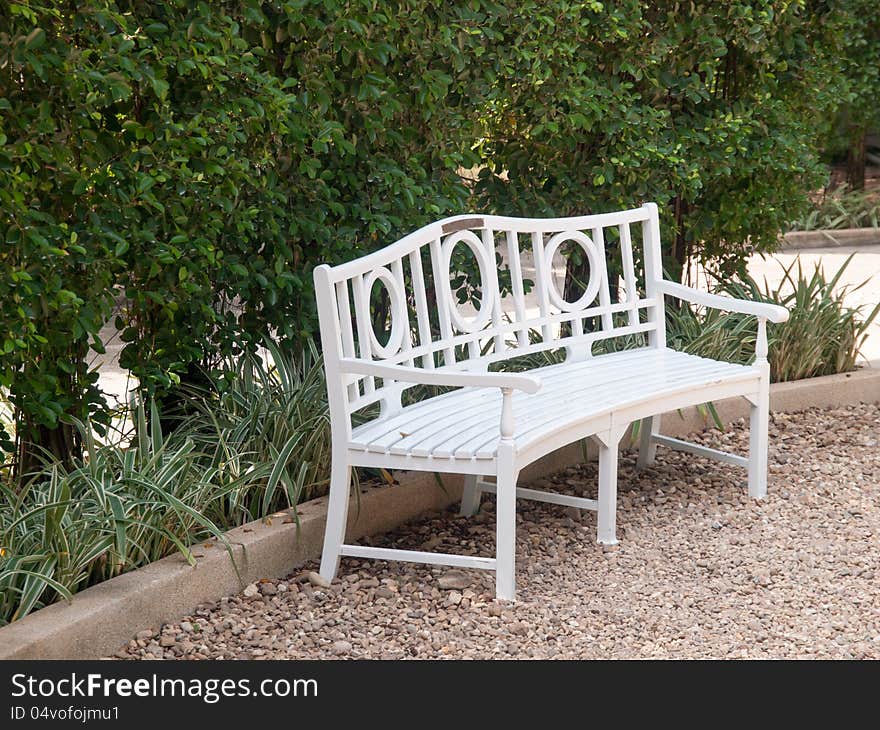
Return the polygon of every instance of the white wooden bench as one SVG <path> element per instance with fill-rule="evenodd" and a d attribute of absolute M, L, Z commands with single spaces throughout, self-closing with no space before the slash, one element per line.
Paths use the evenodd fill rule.
<path fill-rule="evenodd" d="M 409 561 L 495 570 L 497 597 L 512 600 L 515 594 L 515 504 L 518 497 L 598 511 L 598 542 L 616 543 L 617 445 L 632 423 L 641 419 L 639 466 L 651 464 L 657 444 L 747 467 L 749 495 L 758 499 L 766 494 L 769 382 L 766 322 L 785 322 L 789 313 L 782 307 L 712 295 L 663 280 L 656 204 L 619 212 L 561 219 L 525 219 L 491 216 L 459 216 L 435 222 L 374 253 L 335 267 L 320 265 L 314 273 L 332 424 L 332 472 L 321 576 L 331 581 L 343 556 Z M 344 544 L 352 469 L 357 466 L 465 474 L 462 513 L 476 512 L 482 491 L 496 493 L 496 553 L 494 558 L 431 553 Z M 668 296 L 714 308 L 754 315 L 758 320 L 756 356 L 751 366 L 714 361 L 667 348 L 663 299 Z M 743 396 L 751 405 L 749 459 L 659 435 L 659 413 L 732 396 Z M 519 470 L 542 456 L 588 436 L 599 442 L 598 501 L 516 487 Z M 450 285 L 452 250 L 468 246 L 480 267 L 479 307 L 463 312 Z M 564 301 L 557 282 L 562 244 L 579 245 L 589 261 L 590 274 L 584 295 L 574 302 Z M 522 373 L 488 371 L 491 364 L 535 352 L 562 349 L 567 353 L 564 362 Z M 370 314 L 370 294 L 375 286 L 385 286 L 390 304 L 390 333 L 375 333 Z M 642 334 L 644 347 L 593 356 L 595 342 Z M 401 394 L 415 385 L 450 386 L 458 389 L 404 406 Z M 510 273 L 510 295 L 501 298 L 496 251 L 502 253 Z M 378 414 L 353 427 L 352 414 L 372 406 Z M 526 281 L 534 282 L 528 298 Z M 609 278 L 609 267 L 621 275 Z"/>

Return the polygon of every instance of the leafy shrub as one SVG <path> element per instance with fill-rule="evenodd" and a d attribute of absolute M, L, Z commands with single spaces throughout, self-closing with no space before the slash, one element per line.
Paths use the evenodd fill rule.
<path fill-rule="evenodd" d="M 126 345 L 119 361 L 132 371 L 147 393 L 171 388 L 190 372 L 192 364 L 210 364 L 259 344 L 253 323 L 271 321 L 283 337 L 295 329 L 295 320 L 280 321 L 281 302 L 295 300 L 298 274 L 287 231 L 286 194 L 289 186 L 279 177 L 278 157 L 291 153 L 285 138 L 292 125 L 319 141 L 302 112 L 302 106 L 277 77 L 264 69 L 264 50 L 243 35 L 242 16 L 257 3 L 210 5 L 179 0 L 169 3 L 135 4 L 136 12 L 113 18 L 134 45 L 126 79 L 132 90 L 112 111 L 121 121 L 113 136 L 122 153 L 112 169 L 129 184 L 116 196 L 125 211 L 125 220 L 109 219 L 105 223 L 126 232 L 125 269 L 118 278 L 128 303 L 118 322 Z"/>
<path fill-rule="evenodd" d="M 478 193 L 482 206 L 530 215 L 599 212 L 646 200 L 656 200 L 664 214 L 666 267 L 676 277 L 689 257 L 710 261 L 725 271 L 735 270 L 751 250 L 773 250 L 781 226 L 807 207 L 807 191 L 819 186 L 824 176 L 814 148 L 824 115 L 837 104 L 834 49 L 841 38 L 835 25 L 847 7 L 802 2 L 706 3 L 663 2 L 573 3 L 533 1 L 504 4 L 481 19 L 494 36 L 499 68 L 496 79 L 485 91 L 488 98 Z"/>
<path fill-rule="evenodd" d="M 532 215 L 600 210 L 654 198 L 665 208 L 664 226 L 674 228 L 666 257 L 678 267 L 689 253 L 734 268 L 749 249 L 772 247 L 782 222 L 796 217 L 817 175 L 813 146 L 821 115 L 838 100 L 839 70 L 833 57 L 849 7 L 778 0 L 726 3 L 495 2 L 439 3 L 428 0 L 306 0 L 300 3 L 91 0 L 74 4 L 8 3 L 0 6 L 0 255 L 0 387 L 8 386 L 18 422 L 17 436 L 64 457 L 81 449 L 70 417 L 103 426 L 109 417 L 86 356 L 117 298 L 126 300 L 117 323 L 126 344 L 122 358 L 148 393 L 165 391 L 259 345 L 261 332 L 272 331 L 282 342 L 302 345 L 317 326 L 309 271 L 318 260 L 335 263 L 369 251 L 434 218 L 471 207 Z"/>
<path fill-rule="evenodd" d="M 226 304 L 248 282 L 266 282 L 261 299 L 270 302 L 291 291 L 289 262 L 272 251 L 280 228 L 272 217 L 281 196 L 272 167 L 288 120 L 289 98 L 277 78 L 260 70 L 261 55 L 241 39 L 235 20 L 221 9 L 179 0 L 167 3 L 95 1 L 77 4 L 4 4 L 0 9 L 0 231 L 4 244 L 0 254 L 1 386 L 7 387 L 16 413 L 20 471 L 27 471 L 36 460 L 30 442 L 66 460 L 82 448 L 71 419 L 90 420 L 99 429 L 110 417 L 87 359 L 89 349 L 104 352 L 98 334 L 122 288 L 129 303 L 117 323 L 127 344 L 121 358 L 148 391 L 173 384 L 190 362 L 234 349 L 235 335 L 248 342 Z M 268 280 L 260 273 L 265 266 L 278 272 Z M 246 248 L 249 269 L 239 262 Z"/>
<path fill-rule="evenodd" d="M 110 312 L 116 276 L 122 265 L 116 250 L 125 245 L 120 226 L 107 226 L 102 219 L 121 209 L 116 194 L 121 182 L 104 164 L 116 154 L 103 123 L 123 91 L 118 70 L 119 48 L 127 42 L 120 36 L 107 34 L 100 26 L 101 18 L 85 16 L 75 32 L 88 40 L 88 53 L 75 54 L 61 31 L 67 19 L 57 7 L 32 7 L 27 4 L 5 3 L 0 8 L 0 241 L 0 357 L 0 387 L 6 387 L 16 415 L 17 436 L 25 449 L 28 442 L 37 443 L 62 458 L 79 450 L 76 429 L 61 426 L 64 414 L 84 419 L 94 411 L 98 428 L 102 420 L 96 374 L 88 369 L 85 356 L 90 348 L 102 352 L 98 331 Z"/>
<path fill-rule="evenodd" d="M 854 190 L 864 189 L 865 185 L 866 149 L 867 133 L 880 125 L 880 108 L 877 103 L 877 90 L 880 85 L 880 25 L 876 21 L 876 3 L 872 0 L 841 0 L 837 17 L 838 28 L 836 34 L 839 40 L 835 58 L 842 84 L 841 103 L 836 112 L 836 121 L 824 143 L 825 151 L 832 159 L 846 158 L 846 182 Z"/>
<path fill-rule="evenodd" d="M 121 293 L 126 303 L 116 322 L 126 343 L 122 358 L 147 393 L 169 391 L 201 369 L 221 365 L 223 357 L 257 349 L 263 331 L 272 330 L 281 341 L 303 343 L 316 326 L 310 271 L 316 261 L 337 262 L 380 245 L 433 217 L 465 208 L 468 191 L 458 172 L 474 163 L 472 124 L 453 112 L 448 94 L 465 96 L 452 78 L 431 66 L 453 54 L 462 66 L 467 52 L 456 43 L 470 10 L 447 12 L 426 2 L 384 10 L 369 0 L 273 5 L 251 0 L 210 4 L 180 0 L 164 3 L 95 0 L 74 5 L 13 3 L 0 6 L 0 277 L 0 386 L 9 388 L 21 441 L 19 471 L 27 471 L 36 459 L 31 443 L 64 459 L 79 452 L 78 433 L 67 416 L 104 426 L 110 417 L 86 358 L 89 348 L 102 352 L 98 332 Z"/>

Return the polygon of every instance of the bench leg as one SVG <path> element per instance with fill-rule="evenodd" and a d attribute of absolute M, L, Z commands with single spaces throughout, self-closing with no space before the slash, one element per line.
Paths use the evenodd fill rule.
<path fill-rule="evenodd" d="M 750 429 L 748 475 L 748 487 L 750 496 L 759 499 L 765 497 L 767 493 L 768 448 L 769 434 L 769 377 L 762 378 L 760 390 L 756 402 L 751 405 L 750 412 Z"/>
<path fill-rule="evenodd" d="M 611 433 L 606 436 L 600 438 L 599 459 L 599 481 L 597 542 L 604 545 L 617 545 L 616 530 L 617 473 L 618 461 L 618 444 L 622 433 Z"/>
<path fill-rule="evenodd" d="M 335 578 L 339 566 L 340 550 L 344 539 L 347 524 L 351 477 L 351 467 L 342 459 L 333 456 L 331 466 L 331 478 L 329 492 L 329 499 L 324 541 L 320 571 L 320 575 L 329 582 Z"/>
<path fill-rule="evenodd" d="M 503 443 L 499 448 L 496 493 L 496 598 L 511 601 L 515 600 L 515 563 L 516 541 L 516 485 L 518 474 L 515 464 L 512 448 L 507 449 Z"/>
<path fill-rule="evenodd" d="M 652 436 L 660 432 L 661 416 L 658 414 L 653 416 L 642 419 L 640 427 L 638 456 L 636 467 L 640 470 L 652 465 L 655 460 L 657 445 L 652 439 Z"/>
<path fill-rule="evenodd" d="M 459 514 L 463 516 L 470 516 L 474 515 L 479 511 L 481 499 L 481 491 L 477 487 L 478 476 L 474 475 L 466 475 L 464 478 L 464 488 L 460 507 Z"/>

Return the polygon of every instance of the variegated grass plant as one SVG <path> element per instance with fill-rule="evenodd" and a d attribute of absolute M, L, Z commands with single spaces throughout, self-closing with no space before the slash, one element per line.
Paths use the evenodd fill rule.
<path fill-rule="evenodd" d="M 784 271 L 781 283 L 775 289 L 766 282 L 761 286 L 751 277 L 717 282 L 714 291 L 736 297 L 781 304 L 790 310 L 790 320 L 768 329 L 771 378 L 775 383 L 850 371 L 855 369 L 870 327 L 880 311 L 880 304 L 869 310 L 847 304 L 847 296 L 865 285 L 843 286 L 839 282 L 853 259 L 854 253 L 848 257 L 835 274 L 828 278 L 818 264 L 810 272 L 804 270 L 799 259 L 795 259 Z M 667 338 L 671 346 L 708 357 L 742 363 L 749 363 L 753 357 L 756 329 L 754 318 L 711 310 L 683 308 L 673 314 L 669 322 Z"/>
<path fill-rule="evenodd" d="M 330 438 L 323 370 L 315 347 L 295 358 L 268 344 L 268 357 L 243 357 L 227 364 L 226 373 L 213 388 L 185 392 L 187 413 L 168 436 L 163 435 L 156 405 L 133 407 L 134 435 L 129 442 L 128 433 L 111 443 L 98 443 L 89 424 L 77 423 L 86 447 L 86 456 L 69 469 L 52 462 L 16 486 L 0 481 L 0 625 L 18 619 L 43 606 L 71 596 L 79 590 L 178 551 L 193 563 L 190 545 L 210 539 L 224 544 L 223 531 L 311 498 L 325 489 L 329 478 Z"/>
<path fill-rule="evenodd" d="M 186 393 L 190 414 L 181 423 L 179 429 L 193 439 L 215 472 L 214 478 L 221 482 L 237 483 L 241 476 L 255 469 L 270 467 L 269 476 L 259 488 L 244 483 L 226 493 L 223 518 L 226 523 L 244 522 L 299 503 L 326 492 L 329 482 L 331 449 L 329 415 L 322 362 L 315 346 L 311 345 L 295 356 L 282 351 L 268 340 L 263 354 L 246 356 L 226 364 L 224 377 L 216 380 L 210 388 L 191 389 Z"/>
<path fill-rule="evenodd" d="M 832 192 L 825 194 L 805 216 L 792 223 L 792 230 L 804 231 L 870 227 L 875 228 L 880 227 L 880 193 L 876 190 L 852 190 L 843 184 Z"/>
<path fill-rule="evenodd" d="M 179 550 L 194 565 L 190 544 L 210 537 L 222 539 L 224 526 L 211 520 L 212 507 L 237 485 L 218 483 L 191 439 L 182 435 L 164 439 L 158 428 L 148 429 L 143 407 L 136 414 L 139 425 L 136 442 L 128 448 L 113 444 L 97 444 L 88 424 L 77 423 L 87 448 L 84 458 L 67 469 L 59 463 L 47 464 L 43 471 L 33 474 L 14 488 L 8 483 L 0 485 L 0 625 L 20 618 L 30 612 L 84 588 Z M 242 483 L 259 475 L 252 474 L 242 476 Z"/>

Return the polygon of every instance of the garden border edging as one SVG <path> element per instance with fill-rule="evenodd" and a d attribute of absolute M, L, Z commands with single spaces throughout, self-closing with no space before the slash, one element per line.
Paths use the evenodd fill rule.
<path fill-rule="evenodd" d="M 842 247 L 880 245 L 880 229 L 874 228 L 852 228 L 848 229 L 823 229 L 812 231 L 794 231 L 786 233 L 782 239 L 778 252 L 791 252 L 804 249 L 831 248 Z"/>
<path fill-rule="evenodd" d="M 283 512 L 269 520 L 252 522 L 226 533 L 241 576 L 241 582 L 223 546 L 216 544 L 194 546 L 197 565 L 191 568 L 181 555 L 174 555 L 86 589 L 67 602 L 56 603 L 0 629 L 0 659 L 87 659 L 111 655 L 139 631 L 185 616 L 199 604 L 239 592 L 242 586 L 260 579 L 286 576 L 299 566 L 320 554 L 326 517 L 326 496 L 299 505 L 300 529 Z M 367 489 L 352 505 L 348 531 L 349 540 L 386 532 L 429 511 L 443 509 L 461 498 L 462 478 L 444 475 L 442 490 L 431 473 L 404 472 L 396 475 L 400 485 Z M 880 401 L 880 362 L 856 372 L 771 385 L 771 412 Z M 539 478 L 583 461 L 583 448 L 576 443 L 547 456 L 522 472 L 523 481 Z M 681 417 L 672 413 L 664 417 L 663 433 L 679 437 L 707 427 L 704 417 L 692 408 Z M 719 418 L 724 425 L 748 415 L 748 405 L 740 399 L 715 403 Z"/>

